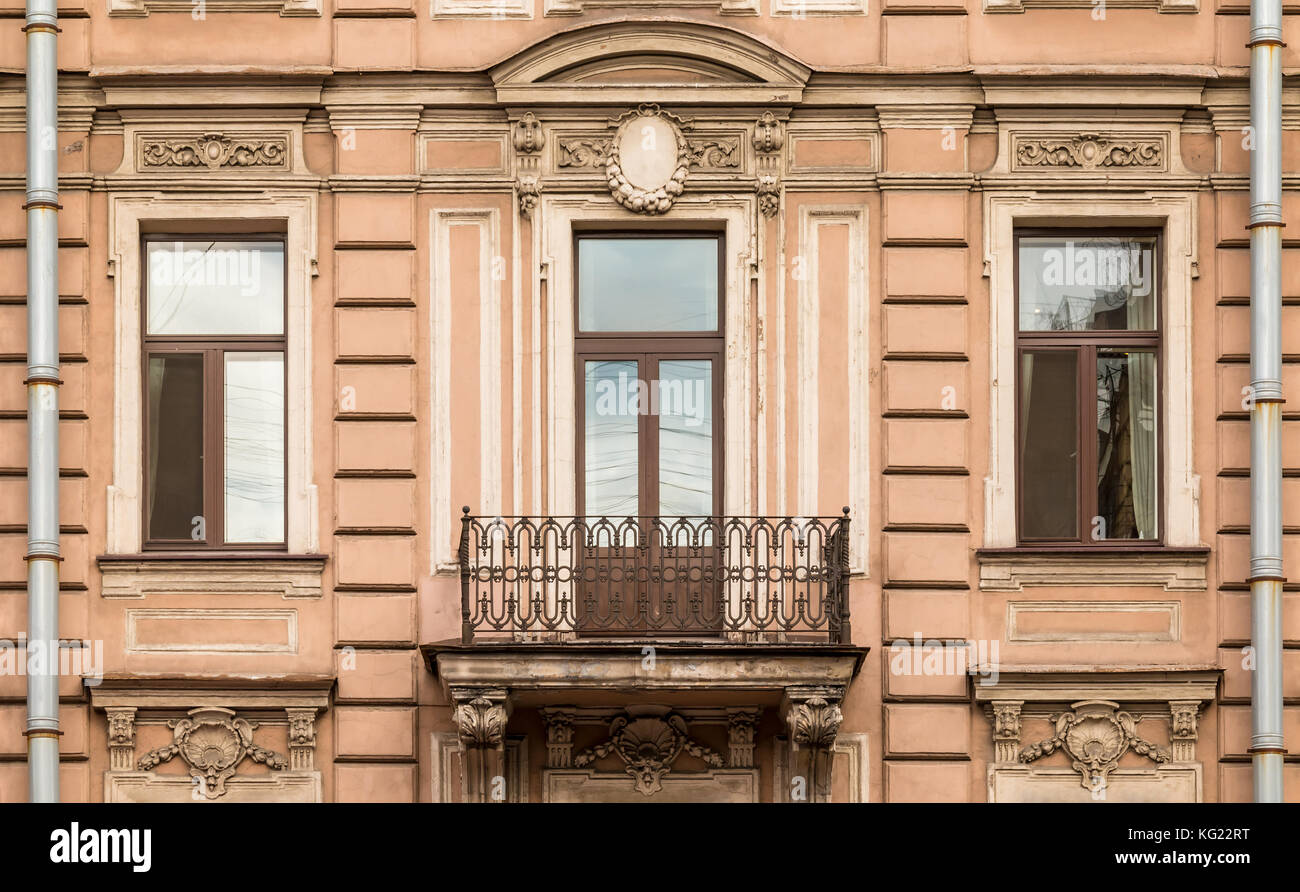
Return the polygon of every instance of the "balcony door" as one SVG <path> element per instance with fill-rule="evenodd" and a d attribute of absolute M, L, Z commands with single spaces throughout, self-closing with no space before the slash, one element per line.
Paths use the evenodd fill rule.
<path fill-rule="evenodd" d="M 578 438 L 576 504 L 597 544 L 584 555 L 584 584 L 576 595 L 579 630 L 593 633 L 698 632 L 712 630 L 719 622 L 714 556 L 716 535 L 707 519 L 721 512 L 723 338 L 720 308 L 722 257 L 722 236 L 710 233 L 604 233 L 576 236 L 577 269 L 575 346 Z"/>

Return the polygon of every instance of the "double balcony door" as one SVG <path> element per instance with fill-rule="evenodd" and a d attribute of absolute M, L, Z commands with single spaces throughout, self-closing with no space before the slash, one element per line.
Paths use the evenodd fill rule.
<path fill-rule="evenodd" d="M 614 233 L 577 237 L 578 264 L 576 353 L 578 444 L 577 504 L 587 536 L 574 593 L 576 627 L 582 635 L 695 635 L 716 633 L 722 626 L 721 585 L 718 570 L 721 463 L 721 386 L 723 343 L 719 315 L 721 236 L 710 234 Z"/>

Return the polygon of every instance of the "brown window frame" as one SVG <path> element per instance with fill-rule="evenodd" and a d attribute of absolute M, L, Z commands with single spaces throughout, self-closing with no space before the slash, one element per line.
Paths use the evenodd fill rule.
<path fill-rule="evenodd" d="M 1162 548 L 1165 536 L 1164 471 L 1165 467 L 1163 302 L 1165 273 L 1163 230 L 1156 228 L 1085 228 L 1073 227 L 1016 228 L 1013 234 L 1013 257 L 1015 348 L 1015 434 L 1016 530 L 1018 545 L 1038 549 L 1112 549 L 1135 550 Z M 1153 238 L 1156 278 L 1153 330 L 1022 331 L 1020 327 L 1020 246 L 1022 238 Z M 1093 518 L 1098 516 L 1096 422 L 1097 413 L 1096 356 L 1099 349 L 1148 349 L 1155 353 L 1156 432 L 1155 487 L 1157 537 L 1150 539 L 1095 539 L 1090 536 Z M 1021 412 L 1023 357 L 1024 351 L 1048 349 L 1073 352 L 1076 358 L 1079 454 L 1076 480 L 1077 536 L 1073 538 L 1032 538 L 1022 535 L 1023 502 L 1026 489 L 1022 465 Z"/>
<path fill-rule="evenodd" d="M 287 553 L 289 512 L 288 496 L 288 242 L 283 232 L 230 232 L 186 231 L 142 235 L 140 249 L 140 316 L 142 452 L 141 481 L 142 503 L 141 520 L 142 550 L 153 552 L 178 551 Z M 282 332 L 278 335 L 150 335 L 148 329 L 149 286 L 147 251 L 151 242 L 203 240 L 278 243 L 284 250 L 282 301 Z M 273 543 L 224 542 L 224 384 L 225 354 L 241 352 L 279 352 L 283 355 L 284 432 L 284 540 Z M 200 354 L 203 358 L 204 403 L 203 410 L 203 498 L 204 540 L 151 539 L 150 535 L 149 448 L 150 412 L 149 387 L 149 356 L 160 354 Z"/>
<path fill-rule="evenodd" d="M 721 231 L 693 229 L 617 230 L 576 230 L 573 235 L 573 302 L 576 417 L 575 514 L 585 514 L 585 363 L 590 360 L 637 360 L 640 380 L 657 380 L 660 360 L 705 359 L 712 361 L 713 458 L 712 477 L 713 489 L 712 512 L 715 517 L 722 513 L 724 440 L 723 410 L 725 343 L 724 319 L 725 297 L 725 235 Z M 581 242 L 585 239 L 611 239 L 615 238 L 640 239 L 713 238 L 717 245 L 717 326 L 713 331 L 633 332 L 594 332 L 581 330 L 580 258 Z M 647 413 L 638 417 L 638 516 L 658 517 L 659 497 L 658 427 L 654 416 Z M 653 375 L 646 366 L 653 364 Z"/>

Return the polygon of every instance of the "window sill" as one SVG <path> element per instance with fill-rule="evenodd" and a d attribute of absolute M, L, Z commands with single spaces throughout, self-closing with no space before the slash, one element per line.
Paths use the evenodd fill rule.
<path fill-rule="evenodd" d="M 1123 546 L 1024 546 L 1019 547 L 978 549 L 975 553 L 980 566 L 980 589 L 988 591 L 1020 591 L 1027 586 L 1161 586 L 1165 591 L 1206 590 L 1209 547 Z"/>
<path fill-rule="evenodd" d="M 164 551 L 138 554 L 99 555 L 97 562 L 102 575 L 102 597 L 139 599 L 154 594 L 202 594 L 211 595 L 234 594 L 262 594 L 290 598 L 320 598 L 322 594 L 321 580 L 327 556 L 318 554 L 289 554 L 273 552 L 201 552 Z"/>

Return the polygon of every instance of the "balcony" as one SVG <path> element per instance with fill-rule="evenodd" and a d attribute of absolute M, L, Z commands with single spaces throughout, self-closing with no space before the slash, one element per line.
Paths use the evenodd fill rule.
<path fill-rule="evenodd" d="M 836 517 L 490 517 L 473 516 L 464 508 L 459 554 L 462 594 L 462 644 L 502 644 L 511 642 L 636 641 L 640 640 L 740 644 L 846 644 L 850 643 L 848 509 Z"/>

